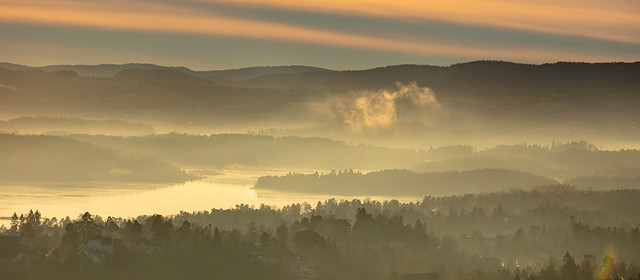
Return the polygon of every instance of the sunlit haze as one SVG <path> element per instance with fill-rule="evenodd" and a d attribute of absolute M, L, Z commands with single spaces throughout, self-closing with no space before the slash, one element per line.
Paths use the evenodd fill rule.
<path fill-rule="evenodd" d="M 173 280 L 221 279 L 243 280 L 640 280 L 640 29 L 640 2 L 636 0 L 419 0 L 397 1 L 371 0 L 0 0 L 0 279 Z"/>

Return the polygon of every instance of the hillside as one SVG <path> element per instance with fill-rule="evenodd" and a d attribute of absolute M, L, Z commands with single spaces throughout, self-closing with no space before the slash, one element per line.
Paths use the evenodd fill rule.
<path fill-rule="evenodd" d="M 254 187 L 257 191 L 266 190 L 273 190 L 285 192 L 317 193 L 335 195 L 353 195 L 362 196 L 366 195 L 421 196 L 429 195 L 434 196 L 497 191 L 502 191 L 512 189 L 526 189 L 538 186 L 557 184 L 557 181 L 525 172 L 502 169 L 480 169 L 460 172 L 456 171 L 419 173 L 406 170 L 386 170 L 373 172 L 365 174 L 349 170 L 342 172 L 334 172 L 327 174 L 290 174 L 283 176 L 270 176 L 260 177 Z"/>
<path fill-rule="evenodd" d="M 269 115 L 268 119 L 277 118 L 281 115 L 294 113 L 297 109 L 289 105 L 305 97 L 288 91 L 264 89 L 248 89 L 229 87 L 184 73 L 171 70 L 123 70 L 113 77 L 105 78 L 81 77 L 75 72 L 65 71 L 46 72 L 41 70 L 25 70 L 15 71 L 0 69 L 0 99 L 0 108 L 5 115 L 15 116 L 36 115 L 61 115 L 92 119 L 99 118 L 119 118 L 136 119 L 146 123 L 150 120 L 184 124 L 190 121 L 198 123 L 208 122 L 212 120 L 240 120 L 263 118 Z"/>
<path fill-rule="evenodd" d="M 140 123 L 134 123 L 117 120 L 88 120 L 76 118 L 32 117 L 22 117 L 0 122 L 0 131 L 9 132 L 13 132 L 23 134 L 61 134 L 82 133 L 93 134 L 116 135 L 143 135 L 155 133 L 155 129 L 151 126 Z"/>
<path fill-rule="evenodd" d="M 411 169 L 420 172 L 432 172 L 452 170 L 471 170 L 481 168 L 506 168 L 530 172 L 552 178 L 558 179 L 582 186 L 595 186 L 596 183 L 583 185 L 588 181 L 586 177 L 594 176 L 599 177 L 636 177 L 640 168 L 640 151 L 635 149 L 607 150 L 598 149 L 595 145 L 580 140 L 580 142 L 560 143 L 555 142 L 548 146 L 520 144 L 514 145 L 500 145 L 490 148 L 476 151 L 470 146 L 449 146 L 430 149 L 426 154 L 426 160 L 413 166 Z M 581 180 L 573 180 L 574 177 L 585 177 Z M 631 187 L 627 183 L 626 187 Z"/>
<path fill-rule="evenodd" d="M 561 63 L 534 65 L 487 61 L 479 61 L 448 66 L 402 65 L 355 71 L 330 71 L 307 67 L 259 67 L 220 71 L 196 72 L 174 67 L 157 68 L 146 65 L 121 70 L 108 77 L 89 77 L 67 70 L 49 72 L 32 68 L 27 70 L 15 65 L 5 65 L 14 70 L 0 69 L 0 109 L 5 119 L 29 115 L 60 116 L 94 119 L 124 118 L 157 126 L 166 125 L 176 131 L 195 132 L 201 129 L 209 132 L 232 127 L 235 132 L 271 128 L 292 128 L 291 134 L 349 139 L 348 134 L 361 135 L 352 141 L 383 144 L 394 142 L 416 147 L 421 142 L 475 144 L 470 141 L 489 143 L 527 140 L 533 142 L 560 140 L 595 139 L 601 142 L 619 142 L 626 146 L 640 135 L 640 126 L 636 121 L 640 116 L 637 106 L 640 102 L 640 63 Z M 378 141 L 376 137 L 393 141 Z"/>
<path fill-rule="evenodd" d="M 217 70 L 199 71 L 179 66 L 162 66 L 153 64 L 143 63 L 110 64 L 90 65 L 51 65 L 39 67 L 34 67 L 4 62 L 0 62 L 0 68 L 4 68 L 10 70 L 43 70 L 48 72 L 61 71 L 72 71 L 77 73 L 81 76 L 96 77 L 111 77 L 122 71 L 129 70 L 167 70 L 179 72 L 203 78 L 214 79 L 223 79 L 233 81 L 237 81 L 251 79 L 266 75 L 281 74 L 287 74 L 309 72 L 327 72 L 331 70 L 316 67 L 306 66 L 259 66 L 233 69 Z"/>
<path fill-rule="evenodd" d="M 87 143 L 54 136 L 25 136 L 6 134 L 0 134 L 0 184 L 18 184 L 41 183 L 52 184 L 61 183 L 74 185 L 97 182 L 102 183 L 179 183 L 197 178 L 171 165 L 161 162 L 154 158 L 127 155 L 108 148 L 100 147 Z"/>
<path fill-rule="evenodd" d="M 636 94 L 640 88 L 640 62 L 632 63 L 560 63 L 537 65 L 518 64 L 505 62 L 479 61 L 443 67 L 420 65 L 403 65 L 356 71 L 299 73 L 286 75 L 270 75 L 257 78 L 241 83 L 247 87 L 287 89 L 318 88 L 339 92 L 343 91 L 374 90 L 382 88 L 392 88 L 396 83 L 405 84 L 416 82 L 418 86 L 428 87 L 434 91 L 441 104 L 460 113 L 477 114 L 486 117 L 506 117 L 533 122 L 540 120 L 557 120 L 587 123 L 608 123 L 613 120 L 620 121 L 626 125 L 622 116 L 637 114 L 630 104 L 638 104 L 640 97 Z"/>
<path fill-rule="evenodd" d="M 238 81 L 247 80 L 269 75 L 290 74 L 300 73 L 321 72 L 331 72 L 331 70 L 316 67 L 304 66 L 260 66 L 256 67 L 251 67 L 235 69 L 203 71 L 196 72 L 196 75 L 203 77 L 214 78 L 220 78 L 232 81 Z"/>
<path fill-rule="evenodd" d="M 190 135 L 182 134 L 163 134 L 135 137 L 100 136 L 96 135 L 69 135 L 74 139 L 116 149 L 130 153 L 156 157 L 164 161 L 170 162 L 184 166 L 205 166 L 219 168 L 224 168 L 230 166 L 237 166 L 299 169 L 300 168 L 323 169 L 346 168 L 368 169 L 377 168 L 400 168 L 413 164 L 419 154 L 416 150 L 404 149 L 395 149 L 363 145 L 354 145 L 323 138 L 277 137 L 258 135 L 235 134 Z"/>

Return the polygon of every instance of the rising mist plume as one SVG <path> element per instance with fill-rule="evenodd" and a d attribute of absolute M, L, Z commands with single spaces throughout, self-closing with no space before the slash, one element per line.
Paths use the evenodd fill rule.
<path fill-rule="evenodd" d="M 361 132 L 388 128 L 400 121 L 417 121 L 424 122 L 426 117 L 440 107 L 433 91 L 427 87 L 421 87 L 413 82 L 405 85 L 398 83 L 393 90 L 382 89 L 377 91 L 364 91 L 352 92 L 346 95 L 333 95 L 321 102 L 312 103 L 311 107 L 314 112 L 333 120 L 352 132 Z"/>

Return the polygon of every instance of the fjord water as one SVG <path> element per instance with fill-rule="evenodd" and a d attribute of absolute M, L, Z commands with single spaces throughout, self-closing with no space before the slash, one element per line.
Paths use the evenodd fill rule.
<path fill-rule="evenodd" d="M 258 207 L 263 204 L 274 207 L 306 202 L 311 204 L 333 198 L 338 199 L 364 199 L 414 201 L 421 199 L 420 197 L 386 197 L 374 196 L 362 197 L 280 192 L 276 191 L 257 191 L 252 188 L 259 176 L 287 174 L 290 170 L 267 169 L 269 170 L 222 170 L 218 175 L 208 175 L 201 179 L 173 185 L 129 184 L 119 184 L 113 183 L 89 186 L 76 186 L 70 183 L 62 184 L 17 185 L 5 186 L 0 189 L 0 224 L 7 226 L 12 213 L 26 213 L 31 209 L 40 211 L 44 217 L 62 219 L 68 216 L 73 219 L 85 212 L 100 216 L 106 219 L 109 216 L 126 218 L 152 214 L 173 215 L 184 211 L 189 212 L 210 210 L 214 208 L 228 209 L 243 204 Z M 302 170 L 297 172 L 310 172 Z"/>

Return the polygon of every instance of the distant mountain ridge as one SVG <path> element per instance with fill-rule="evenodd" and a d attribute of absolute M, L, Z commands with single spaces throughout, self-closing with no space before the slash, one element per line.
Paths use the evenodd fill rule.
<path fill-rule="evenodd" d="M 194 86 L 217 86 L 217 83 L 203 78 L 180 71 L 168 69 L 125 69 L 118 72 L 111 77 L 117 82 L 130 83 L 145 83 L 149 82 L 153 83 L 160 82 L 168 82 L 185 85 Z"/>
<path fill-rule="evenodd" d="M 396 82 L 414 81 L 420 84 L 427 84 L 432 87 L 442 82 L 448 82 L 452 79 L 468 79 L 472 82 L 485 82 L 489 79 L 501 78 L 512 83 L 518 83 L 522 78 L 512 79 L 516 77 L 534 78 L 539 81 L 553 83 L 578 80 L 591 83 L 604 81 L 613 82 L 638 82 L 636 78 L 640 71 L 640 62 L 585 63 L 581 62 L 560 62 L 540 64 L 526 64 L 503 61 L 471 61 L 447 66 L 419 65 L 413 64 L 392 65 L 368 69 L 336 71 L 317 67 L 296 65 L 284 66 L 258 66 L 234 69 L 198 71 L 181 66 L 163 66 L 145 63 L 108 64 L 92 65 L 54 65 L 35 67 L 4 62 L 0 62 L 0 68 L 11 70 L 73 71 L 80 76 L 111 77 L 122 71 L 137 70 L 170 70 L 217 82 L 226 80 L 232 82 L 234 86 L 281 89 L 327 87 L 338 89 L 369 88 L 387 87 Z M 588 75 L 590 79 L 581 79 Z M 600 78 L 593 79 L 595 75 Z"/>
<path fill-rule="evenodd" d="M 586 86 L 604 82 L 610 86 L 615 84 L 640 86 L 640 62 L 626 63 L 580 63 L 560 62 L 536 65 L 532 64 L 522 64 L 500 61 L 473 61 L 448 66 L 415 65 L 411 64 L 390 66 L 361 70 L 322 72 L 293 73 L 288 75 L 268 75 L 259 77 L 246 81 L 243 85 L 249 87 L 262 87 L 286 89 L 296 88 L 325 87 L 329 86 L 334 89 L 371 89 L 388 87 L 398 82 L 404 83 L 415 82 L 422 86 L 428 86 L 437 90 L 444 85 L 451 86 L 457 81 L 458 88 L 463 89 L 473 88 L 480 84 L 487 86 L 493 84 L 501 88 L 505 86 L 529 86 L 544 85 L 550 87 L 565 84 L 571 86 L 582 83 Z"/>
<path fill-rule="evenodd" d="M 36 133 L 55 134 L 85 133 L 107 135 L 143 135 L 155 133 L 155 129 L 151 126 L 140 123 L 133 123 L 115 119 L 107 120 L 89 120 L 77 118 L 47 117 L 24 117 L 16 118 L 5 121 L 0 120 L 0 132 L 7 132 L 26 134 Z"/>
<path fill-rule="evenodd" d="M 56 71 L 72 71 L 77 73 L 81 76 L 100 77 L 111 77 L 122 71 L 129 70 L 170 70 L 208 79 L 223 79 L 233 81 L 252 79 L 265 75 L 280 74 L 287 74 L 309 72 L 328 72 L 332 70 L 317 67 L 293 65 L 291 66 L 259 66 L 233 69 L 200 71 L 194 70 L 181 66 L 162 66 L 153 64 L 145 63 L 108 64 L 90 65 L 51 65 L 38 67 L 34 67 L 23 65 L 4 62 L 0 62 L 0 68 L 4 68 L 8 70 L 31 70 L 36 69 L 49 72 Z"/>
<path fill-rule="evenodd" d="M 441 138 L 447 143 L 460 138 L 459 131 L 470 134 L 480 131 L 489 138 L 510 131 L 507 137 L 521 130 L 534 136 L 540 131 L 552 129 L 562 138 L 542 139 L 546 141 L 586 139 L 573 132 L 591 136 L 616 135 L 616 139 L 638 139 L 640 125 L 636 122 L 640 117 L 640 63 L 558 63 L 535 65 L 496 61 L 477 61 L 448 66 L 400 65 L 363 70 L 337 71 L 301 66 L 258 67 L 216 71 L 194 71 L 181 67 L 166 67 L 144 64 L 111 65 L 112 71 L 121 70 L 108 77 L 88 77 L 71 70 L 48 71 L 14 64 L 0 64 L 0 111 L 10 118 L 42 115 L 102 119 L 122 118 L 153 124 L 157 122 L 183 126 L 187 124 L 202 127 L 252 125 L 252 129 L 274 127 L 323 127 L 347 129 L 351 114 L 363 110 L 354 107 L 357 98 L 371 97 L 384 91 L 392 93 L 407 85 L 415 85 L 414 89 L 431 91 L 439 109 L 431 111 L 417 107 L 404 97 L 391 101 L 393 126 L 384 128 L 400 128 L 425 139 Z M 120 69 L 124 67 L 139 67 L 148 69 Z M 452 134 L 450 139 L 445 139 L 449 130 Z M 368 103 L 381 99 L 369 98 Z"/>
<path fill-rule="evenodd" d="M 230 80 L 238 81 L 251 79 L 266 75 L 283 74 L 308 73 L 313 72 L 332 72 L 334 71 L 322 68 L 307 66 L 293 66 L 259 66 L 243 68 L 223 70 L 202 71 L 198 74 L 209 78 L 218 77 Z"/>

